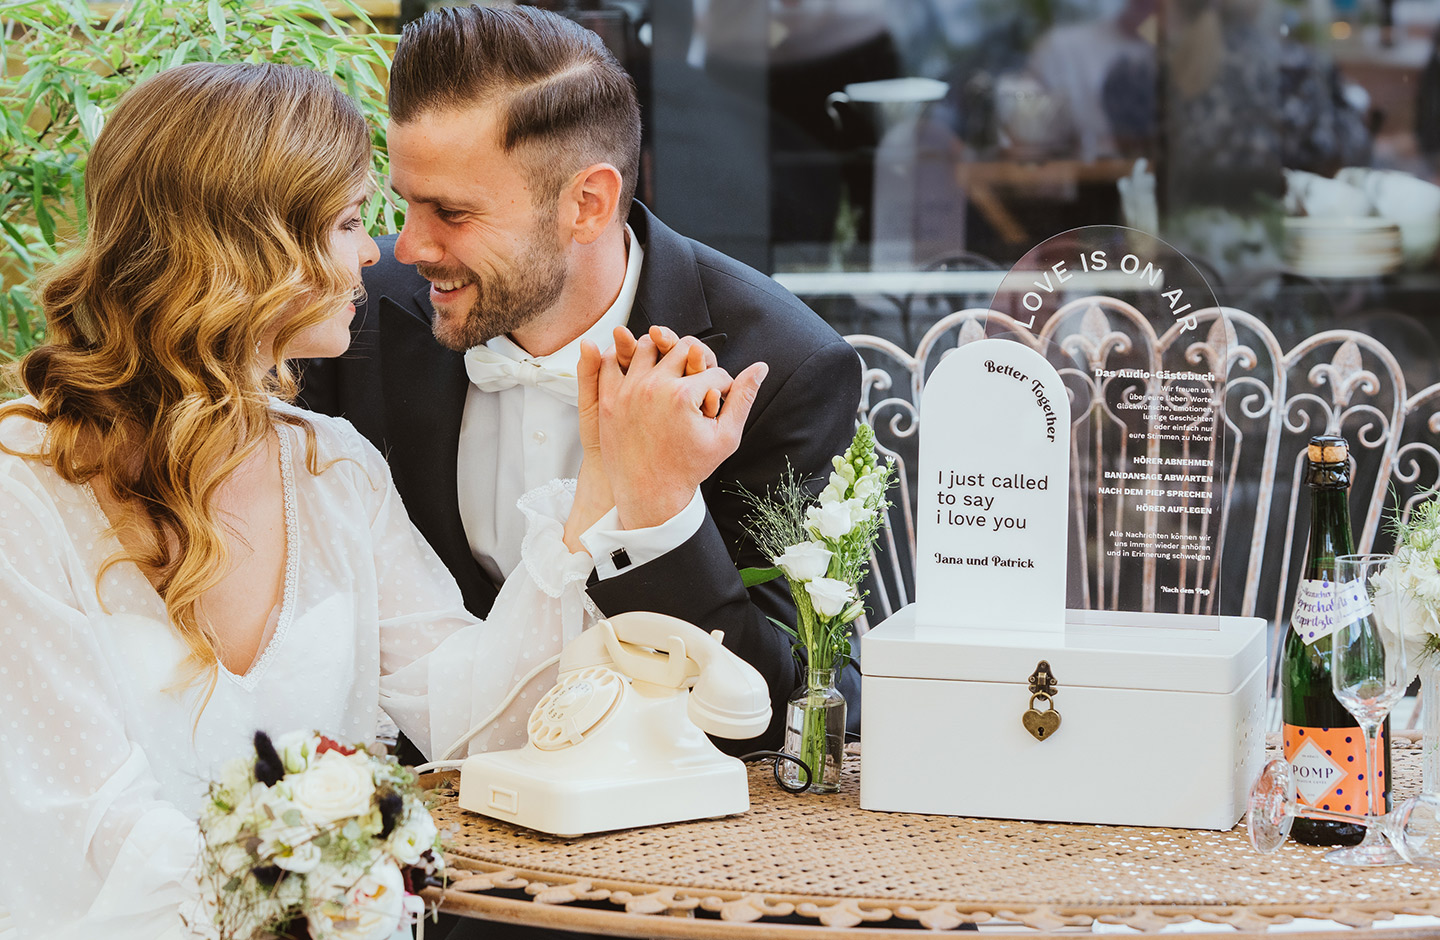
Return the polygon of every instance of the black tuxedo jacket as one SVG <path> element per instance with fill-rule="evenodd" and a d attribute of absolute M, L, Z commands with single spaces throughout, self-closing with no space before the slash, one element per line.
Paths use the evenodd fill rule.
<path fill-rule="evenodd" d="M 588 593 L 604 613 L 653 609 L 726 634 L 724 644 L 757 668 L 770 686 L 773 714 L 768 732 L 751 742 L 716 742 L 734 752 L 781 743 L 785 702 L 804 677 L 788 636 L 767 618 L 793 623 L 794 611 L 783 579 L 746 591 L 735 566 L 770 566 L 742 532 L 746 506 L 736 490 L 764 493 L 791 466 L 806 477 L 828 477 L 831 457 L 843 451 L 854 431 L 862 366 L 853 348 L 799 300 L 761 273 L 669 229 L 636 201 L 628 219 L 645 253 L 629 327 L 637 336 L 654 324 L 705 340 L 731 375 L 762 358 L 771 367 L 754 404 L 739 448 L 701 488 L 708 514 L 698 533 L 667 555 L 605 580 L 592 578 Z M 462 354 L 441 347 L 432 336 L 428 282 L 393 257 L 393 236 L 381 240 L 381 261 L 363 272 L 368 299 L 355 322 L 353 345 L 343 358 L 310 362 L 304 371 L 302 401 L 310 409 L 347 418 L 385 454 L 409 515 L 456 578 L 468 608 L 479 617 L 488 614 L 498 590 L 472 556 L 459 513 L 457 469 L 459 431 L 468 385 Z M 852 668 L 842 680 L 855 728 L 859 704 L 858 676 Z"/>

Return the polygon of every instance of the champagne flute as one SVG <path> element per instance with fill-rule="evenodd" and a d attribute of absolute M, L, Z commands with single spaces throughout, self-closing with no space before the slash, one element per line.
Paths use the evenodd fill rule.
<path fill-rule="evenodd" d="M 1288 762 L 1278 758 L 1267 763 L 1251 789 L 1246 819 L 1248 840 L 1259 853 L 1269 854 L 1278 849 L 1287 839 L 1293 820 L 1298 817 L 1327 820 L 1372 826 L 1372 819 L 1364 815 L 1316 808 L 1299 802 L 1293 777 Z M 1440 868 L 1440 795 L 1421 794 L 1409 797 L 1379 819 L 1377 827 L 1406 863 Z"/>
<path fill-rule="evenodd" d="M 1403 696 L 1409 680 L 1403 641 L 1397 626 L 1395 591 L 1378 592 L 1380 577 L 1391 560 L 1389 555 L 1363 554 L 1336 557 L 1332 615 L 1340 626 L 1331 634 L 1331 677 L 1335 698 L 1355 717 L 1364 735 L 1368 799 L 1366 835 L 1360 844 L 1327 852 L 1326 860 L 1341 865 L 1374 866 L 1400 864 L 1404 860 L 1382 835 L 1378 824 L 1383 812 L 1380 800 L 1386 784 L 1380 777 L 1379 731 L 1394 704 Z"/>

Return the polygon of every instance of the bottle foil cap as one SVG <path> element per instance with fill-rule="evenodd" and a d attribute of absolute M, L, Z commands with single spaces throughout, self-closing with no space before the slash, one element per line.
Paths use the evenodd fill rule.
<path fill-rule="evenodd" d="M 1322 435 L 1311 438 L 1308 446 L 1307 455 L 1309 462 L 1317 464 L 1342 464 L 1348 461 L 1348 445 L 1344 438 L 1333 435 Z"/>

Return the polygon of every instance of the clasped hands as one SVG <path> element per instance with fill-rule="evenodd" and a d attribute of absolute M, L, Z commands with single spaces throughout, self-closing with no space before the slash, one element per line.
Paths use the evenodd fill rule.
<path fill-rule="evenodd" d="M 584 451 L 574 507 L 566 526 L 565 539 L 572 551 L 580 549 L 578 535 L 615 506 L 623 530 L 659 525 L 685 508 L 696 490 L 737 447 L 746 421 L 769 366 L 756 362 L 734 377 L 718 366 L 714 353 L 698 338 L 680 337 L 666 327 L 655 326 L 637 339 L 624 327 L 615 328 L 615 344 L 604 354 L 590 341 L 582 341 L 578 369 L 580 435 Z"/>

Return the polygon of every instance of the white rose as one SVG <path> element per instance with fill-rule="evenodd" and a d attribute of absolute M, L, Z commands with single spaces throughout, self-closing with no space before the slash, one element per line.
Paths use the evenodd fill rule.
<path fill-rule="evenodd" d="M 834 617 L 840 614 L 854 600 L 851 587 L 843 581 L 830 578 L 817 578 L 803 584 L 817 613 L 826 618 Z"/>
<path fill-rule="evenodd" d="M 852 516 L 847 502 L 840 501 L 824 505 L 808 507 L 806 511 L 806 523 L 813 532 L 824 538 L 837 539 L 849 533 L 853 527 Z"/>
<path fill-rule="evenodd" d="M 320 743 L 320 738 L 311 732 L 293 731 L 276 738 L 273 743 L 282 760 L 286 773 L 297 773 L 306 770 Z"/>
<path fill-rule="evenodd" d="M 399 927 L 404 909 L 405 894 L 402 877 L 398 866 L 384 861 L 375 865 L 346 891 L 341 900 L 334 899 L 311 905 L 306 912 L 311 940 L 387 940 Z"/>
<path fill-rule="evenodd" d="M 421 855 L 426 851 L 433 848 L 438 831 L 429 812 L 422 807 L 416 806 L 407 816 L 403 825 L 399 826 L 390 838 L 391 851 L 397 861 L 404 865 L 414 865 L 419 863 Z"/>
<path fill-rule="evenodd" d="M 818 542 L 808 541 L 787 547 L 783 553 L 774 559 L 775 563 L 792 582 L 801 582 L 823 577 L 828 569 L 833 553 Z"/>
<path fill-rule="evenodd" d="M 317 825 L 324 825 L 350 817 L 364 815 L 370 811 L 375 788 L 367 758 L 362 754 L 347 756 L 333 750 L 326 752 L 311 763 L 310 767 L 291 781 L 293 803 L 309 821 Z"/>

